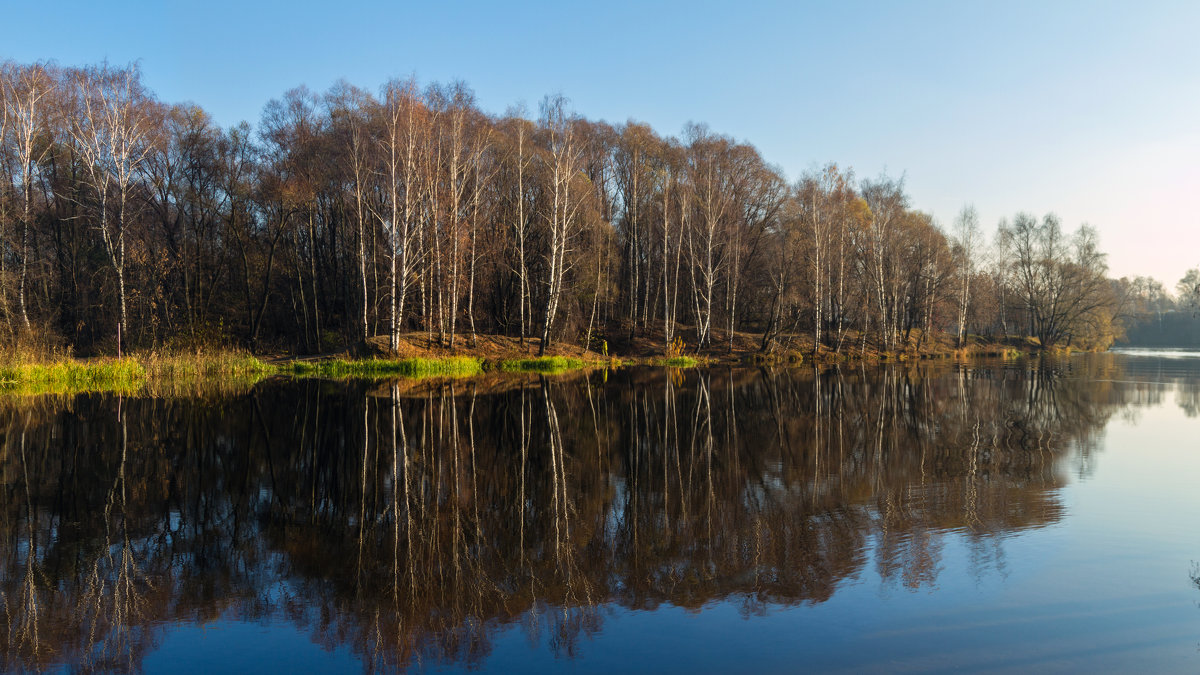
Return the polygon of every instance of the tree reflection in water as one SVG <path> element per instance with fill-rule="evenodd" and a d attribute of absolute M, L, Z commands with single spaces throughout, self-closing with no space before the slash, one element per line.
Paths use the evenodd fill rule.
<path fill-rule="evenodd" d="M 1086 471 L 1105 422 L 1127 404 L 1155 402 L 1162 395 L 1122 382 L 1113 360 L 1095 359 L 1066 366 L 848 367 L 825 370 L 635 370 L 554 377 L 433 383 L 268 382 L 242 394 L 184 398 L 116 398 L 98 395 L 5 401 L 1 461 L 0 645 L 4 670 L 43 669 L 60 663 L 82 671 L 138 668 L 168 624 L 225 619 L 291 621 L 326 646 L 348 645 L 373 670 L 446 662 L 478 664 L 487 659 L 495 631 L 514 624 L 564 657 L 575 654 L 581 638 L 601 629 L 604 606 L 698 608 L 716 600 L 734 600 L 750 615 L 774 606 L 825 602 L 843 580 L 874 571 L 885 583 L 911 589 L 935 586 L 948 533 L 968 541 L 975 574 L 1003 568 L 1002 534 L 1053 523 L 1064 515 L 1057 493 L 1064 471 Z"/>

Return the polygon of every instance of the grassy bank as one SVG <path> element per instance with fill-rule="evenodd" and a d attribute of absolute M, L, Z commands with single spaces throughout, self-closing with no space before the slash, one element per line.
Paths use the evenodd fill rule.
<path fill-rule="evenodd" d="M 120 359 L 78 360 L 62 356 L 52 361 L 27 363 L 16 362 L 0 363 L 0 394 L 22 394 L 103 392 L 130 393 L 145 391 L 150 393 L 195 392 L 208 388 L 222 391 L 250 385 L 269 376 L 340 379 L 359 378 L 387 378 L 468 377 L 488 371 L 512 372 L 559 373 L 597 365 L 601 363 L 560 356 L 488 360 L 473 356 L 349 359 L 297 360 L 269 363 L 243 352 L 212 352 L 166 355 L 146 354 Z M 603 363 L 613 365 L 620 362 L 609 361 Z"/>
<path fill-rule="evenodd" d="M 469 356 L 430 348 L 423 355 L 400 358 L 329 358 L 313 360 L 287 359 L 268 362 L 242 351 L 220 350 L 165 354 L 143 353 L 122 359 L 79 360 L 62 353 L 37 354 L 0 349 L 0 394 L 82 393 L 92 391 L 159 394 L 242 391 L 265 377 L 350 379 L 355 378 L 391 378 L 468 377 L 487 372 L 555 374 L 584 369 L 639 365 L 675 368 L 688 368 L 719 364 L 787 365 L 857 361 L 879 362 L 929 359 L 1020 358 L 1048 353 L 1060 355 L 1073 350 L 1044 350 L 1028 339 L 1008 338 L 990 341 L 972 335 L 966 348 L 957 348 L 946 340 L 924 342 L 923 347 L 891 352 L 860 348 L 862 342 L 847 340 L 847 349 L 838 353 L 823 347 L 816 354 L 800 340 L 790 341 L 783 348 L 765 354 L 759 351 L 755 342 L 744 339 L 735 350 L 684 355 L 682 341 L 665 356 L 653 354 L 658 346 L 647 344 L 642 351 L 630 350 L 634 356 L 601 359 L 589 352 L 582 356 L 553 355 L 537 357 L 528 352 L 534 347 L 490 335 L 491 348 L 483 348 L 485 337 Z"/>
<path fill-rule="evenodd" d="M 512 359 L 505 359 L 488 363 L 496 370 L 507 372 L 557 373 L 580 369 L 590 364 L 581 359 L 561 356 L 544 356 L 539 357 Z"/>
<path fill-rule="evenodd" d="M 94 391 L 134 392 L 140 388 L 146 377 L 146 368 L 133 358 L 86 361 L 66 360 L 49 363 L 0 364 L 0 392 L 22 394 L 63 393 Z"/>
<path fill-rule="evenodd" d="M 88 392 L 136 393 L 149 388 L 155 392 L 199 391 L 208 388 L 227 390 L 238 385 L 246 386 L 277 371 L 275 367 L 244 352 L 216 352 L 162 355 L 152 353 L 132 356 L 120 359 L 104 358 L 81 360 L 63 356 L 34 360 L 17 360 L 10 356 L 0 363 L 0 394 L 23 395 L 52 394 L 70 394 Z"/>
<path fill-rule="evenodd" d="M 671 356 L 673 357 L 656 358 L 647 360 L 644 365 L 658 366 L 676 368 L 695 368 L 703 362 L 699 359 L 687 356 Z M 707 364 L 708 360 L 703 361 Z"/>
<path fill-rule="evenodd" d="M 299 377 L 353 378 L 412 377 L 416 378 L 440 376 L 451 377 L 463 377 L 477 374 L 483 371 L 483 362 L 478 357 L 462 356 L 439 358 L 373 359 L 350 360 L 336 359 L 317 361 L 293 361 L 277 366 L 277 373 Z"/>
<path fill-rule="evenodd" d="M 551 356 L 501 359 L 485 359 L 473 356 L 449 356 L 445 357 L 392 359 L 376 358 L 351 360 L 335 359 L 312 361 L 291 361 L 278 366 L 278 374 L 302 377 L 348 378 L 424 377 L 464 377 L 492 371 L 515 373 L 538 373 L 549 374 L 565 372 L 610 363 L 560 356 Z"/>
<path fill-rule="evenodd" d="M 158 378 L 197 378 L 233 376 L 243 378 L 250 378 L 267 376 L 275 373 L 278 368 L 244 352 L 201 352 L 184 354 L 135 356 L 143 365 L 148 375 Z"/>

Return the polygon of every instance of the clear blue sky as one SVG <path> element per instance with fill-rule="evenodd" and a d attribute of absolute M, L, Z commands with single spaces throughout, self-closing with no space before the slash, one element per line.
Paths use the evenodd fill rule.
<path fill-rule="evenodd" d="M 753 143 L 791 178 L 831 160 L 867 176 L 904 173 L 914 206 L 932 213 L 946 226 L 964 202 L 975 203 L 989 232 L 1000 218 L 1018 211 L 1057 212 L 1071 229 L 1085 221 L 1099 228 L 1114 276 L 1149 274 L 1173 287 L 1186 269 L 1200 262 L 1200 2 L 764 2 L 760 3 L 382 2 L 133 2 L 2 3 L 0 14 L 6 24 L 0 57 L 24 61 L 53 59 L 64 65 L 140 60 L 149 86 L 165 101 L 196 101 L 222 125 L 257 120 L 266 101 L 301 83 L 319 91 L 341 78 L 373 91 L 391 77 L 415 74 L 424 82 L 462 79 L 474 88 L 483 109 L 496 114 L 521 101 L 533 109 L 546 93 L 562 91 L 589 118 L 620 122 L 632 118 L 651 123 L 660 133 L 677 134 L 688 121 L 706 122 L 715 130 Z"/>

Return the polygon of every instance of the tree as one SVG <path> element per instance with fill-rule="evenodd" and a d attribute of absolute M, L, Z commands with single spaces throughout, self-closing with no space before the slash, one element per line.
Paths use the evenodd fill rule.
<path fill-rule="evenodd" d="M 819 170 L 805 175 L 793 188 L 797 209 L 798 225 L 803 228 L 803 235 L 794 239 L 793 246 L 800 246 L 807 242 L 808 259 L 807 268 L 810 278 L 814 350 L 819 350 L 827 337 L 824 332 L 825 324 L 836 311 L 840 317 L 845 288 L 844 274 L 847 251 L 848 230 L 853 227 L 852 204 L 857 200 L 852 187 L 853 175 L 841 172 L 836 164 L 831 163 Z"/>
<path fill-rule="evenodd" d="M 667 351 L 679 348 L 681 334 L 694 335 L 696 349 L 712 349 L 719 332 L 729 350 L 741 331 L 761 331 L 764 351 L 809 334 L 815 349 L 841 350 L 850 334 L 882 350 L 919 347 L 927 334 L 954 330 L 961 345 L 969 327 L 1007 333 L 1015 318 L 1046 344 L 1100 344 L 1115 330 L 1122 299 L 1139 308 L 1169 307 L 1163 290 L 1139 279 L 1120 286 L 1109 282 L 1093 231 L 1064 234 L 1056 220 L 1021 216 L 1003 228 L 997 264 L 984 265 L 976 214 L 964 208 L 949 239 L 929 215 L 912 208 L 899 179 L 856 180 L 853 171 L 830 164 L 789 185 L 754 147 L 692 124 L 676 139 L 633 121 L 616 127 L 569 113 L 563 96 L 547 97 L 535 122 L 516 111 L 496 120 L 480 112 L 463 83 L 418 88 L 414 79 L 390 81 L 376 98 L 341 81 L 321 95 L 299 86 L 267 104 L 259 124 L 220 129 L 199 105 L 162 103 L 142 87 L 136 66 L 68 69 L 6 63 L 0 69 L 0 308 L 8 340 L 21 338 L 34 323 L 47 337 L 88 354 L 111 344 L 115 325 L 118 349 L 232 342 L 300 352 L 349 347 L 385 330 L 396 350 L 406 329 L 426 330 L 429 341 L 457 347 L 463 330 L 528 336 L 540 331 L 542 353 L 558 339 L 590 344 L 594 333 L 663 331 L 654 341 Z"/>
<path fill-rule="evenodd" d="M 1027 318 L 1029 334 L 1039 339 L 1043 349 L 1065 342 L 1068 346 L 1076 336 L 1089 335 L 1104 339 L 1098 334 L 1109 331 L 1105 324 L 1111 322 L 1114 302 L 1111 285 L 1107 282 L 1105 256 L 1100 252 L 1095 230 L 1084 224 L 1070 239 L 1063 233 L 1059 219 L 1050 213 L 1040 223 L 1030 214 L 1020 213 L 1009 223 L 1001 223 L 1000 242 L 1012 282 Z"/>
<path fill-rule="evenodd" d="M 550 210 L 545 215 L 545 224 L 548 235 L 546 292 L 543 313 L 542 336 L 538 355 L 543 355 L 551 339 L 552 327 L 563 291 L 563 284 L 569 265 L 567 254 L 571 249 L 578 226 L 576 215 L 579 207 L 579 193 L 572 201 L 571 186 L 579 171 L 580 153 L 575 143 L 572 126 L 573 117 L 567 112 L 565 96 L 548 96 L 542 103 L 541 125 L 546 135 L 549 154 L 546 159 Z"/>
<path fill-rule="evenodd" d="M 686 133 L 688 139 L 686 172 L 690 191 L 689 202 L 696 215 L 691 219 L 693 225 L 687 232 L 687 244 L 690 263 L 689 268 L 698 348 L 710 343 L 714 303 L 714 291 L 724 270 L 729 249 L 726 245 L 733 192 L 728 168 L 730 143 L 728 139 L 714 135 L 704 126 L 690 125 Z"/>
<path fill-rule="evenodd" d="M 416 212 L 420 197 L 418 185 L 417 149 L 425 120 L 423 107 L 419 101 L 415 80 L 393 81 L 386 84 L 383 92 L 384 128 L 381 140 L 386 181 L 385 197 L 388 210 L 379 214 L 382 226 L 388 234 L 389 246 L 389 345 L 393 351 L 398 347 L 399 333 L 404 317 L 405 302 L 409 277 L 419 260 L 414 244 L 420 239 L 422 222 Z"/>
<path fill-rule="evenodd" d="M 661 210 L 662 240 L 661 244 L 664 348 L 668 354 L 675 346 L 681 264 L 684 234 L 687 230 L 687 219 L 690 203 L 687 199 L 688 192 L 680 187 L 680 181 L 682 173 L 682 149 L 676 142 L 660 145 L 659 170 L 661 178 Z M 674 213 L 677 224 L 672 226 L 671 214 Z"/>
<path fill-rule="evenodd" d="M 345 171 L 350 182 L 354 205 L 353 209 L 357 227 L 360 297 L 359 336 L 364 340 L 370 337 L 369 308 L 367 225 L 371 220 L 372 191 L 376 189 L 374 168 L 375 152 L 378 141 L 373 123 L 378 116 L 378 103 L 366 92 L 343 81 L 338 83 L 326 98 L 333 124 L 333 133 L 337 136 Z"/>
<path fill-rule="evenodd" d="M 502 126 L 509 144 L 505 162 L 509 165 L 508 176 L 516 179 L 510 190 L 506 191 L 510 203 L 508 210 L 511 221 L 511 239 L 516 260 L 511 266 L 517 278 L 517 296 L 520 344 L 524 344 L 532 311 L 527 246 L 533 226 L 533 187 L 526 177 L 536 156 L 531 147 L 532 125 L 525 117 L 523 109 L 517 108 L 510 111 Z"/>
<path fill-rule="evenodd" d="M 444 179 L 435 182 L 445 193 L 444 214 L 439 224 L 441 236 L 435 240 L 439 256 L 433 261 L 439 270 L 438 277 L 444 281 L 437 286 L 439 339 L 447 332 L 449 348 L 454 349 L 459 303 L 464 234 L 473 220 L 471 214 L 471 201 L 467 199 L 467 192 L 474 173 L 473 168 L 480 160 L 477 147 L 469 136 L 468 120 L 474 110 L 474 94 L 460 81 L 445 88 L 432 86 L 427 95 L 439 124 L 437 129 L 439 150 L 445 172 Z M 446 242 L 445 251 L 440 250 L 442 241 Z"/>
<path fill-rule="evenodd" d="M 971 299 L 971 281 L 976 272 L 978 247 L 980 237 L 978 215 L 973 205 L 967 205 L 959 212 L 954 225 L 954 244 L 958 270 L 958 338 L 957 343 L 960 348 L 965 344 L 967 320 Z"/>
<path fill-rule="evenodd" d="M 623 245 L 622 296 L 627 307 L 631 336 L 636 332 L 639 316 L 639 303 L 643 313 L 647 311 L 645 298 L 650 288 L 648 227 L 644 223 L 644 215 L 649 209 L 649 203 L 653 198 L 654 182 L 658 177 L 653 164 L 660 140 L 647 125 L 630 122 L 620 128 L 615 155 L 615 175 L 620 207 L 619 229 Z"/>
<path fill-rule="evenodd" d="M 137 65 L 114 69 L 106 64 L 77 71 L 72 78 L 79 111 L 70 132 L 76 137 L 94 202 L 94 222 L 117 277 L 119 312 L 117 340 L 118 356 L 128 333 L 126 274 L 126 230 L 131 221 L 132 195 L 146 159 L 157 141 L 155 117 L 159 112 L 145 92 Z"/>
<path fill-rule="evenodd" d="M 728 351 L 733 352 L 734 336 L 738 326 L 739 292 L 742 281 L 757 262 L 764 234 L 770 227 L 774 226 L 784 204 L 790 196 L 788 186 L 776 170 L 767 165 L 754 147 L 746 144 L 738 144 L 732 149 L 733 195 L 734 214 L 728 245 L 731 251 L 729 269 L 726 278 L 726 303 L 728 342 Z"/>
<path fill-rule="evenodd" d="M 859 246 L 861 266 L 875 304 L 876 318 L 881 345 L 888 350 L 894 349 L 898 341 L 903 278 L 898 274 L 899 251 L 902 241 L 898 224 L 908 208 L 908 199 L 903 190 L 903 179 L 897 180 L 882 175 L 878 180 L 863 182 L 861 190 L 869 209 L 870 217 L 863 239 Z"/>
<path fill-rule="evenodd" d="M 217 160 L 220 166 L 218 191 L 226 236 L 236 245 L 241 271 L 241 282 L 246 325 L 246 340 L 251 349 L 256 347 L 271 292 L 278 248 L 285 231 L 286 220 L 282 212 L 278 175 L 262 162 L 261 150 L 253 144 L 249 125 L 243 122 L 222 134 L 217 145 Z M 256 298 L 253 286 L 260 277 L 261 281 Z"/>
<path fill-rule="evenodd" d="M 36 171 L 52 145 L 45 135 L 49 132 L 47 99 L 55 90 L 55 79 L 48 67 L 42 64 L 23 65 L 5 64 L 0 69 L 0 90 L 5 90 L 2 97 L 6 125 L 11 127 L 17 168 L 16 174 L 21 196 L 21 216 L 17 250 L 19 254 L 18 305 L 23 328 L 28 331 L 30 326 L 26 304 L 26 292 L 29 263 L 29 241 L 33 214 L 32 203 Z M 0 133 L 0 144 L 4 144 L 4 136 Z"/>
<path fill-rule="evenodd" d="M 1185 275 L 1176 285 L 1177 300 L 1179 305 L 1194 310 L 1200 309 L 1200 268 L 1192 268 L 1187 271 Z"/>

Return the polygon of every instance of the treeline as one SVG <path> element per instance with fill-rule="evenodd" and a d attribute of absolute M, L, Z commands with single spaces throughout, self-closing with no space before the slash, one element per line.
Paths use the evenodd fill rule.
<path fill-rule="evenodd" d="M 1175 313 L 1193 313 L 1200 310 L 1200 268 L 1192 268 L 1176 283 L 1174 295 L 1166 289 L 1163 283 L 1151 277 L 1141 276 L 1121 279 L 1122 296 L 1126 301 L 1124 311 L 1130 315 L 1158 319 L 1165 315 Z"/>
<path fill-rule="evenodd" d="M 197 104 L 164 104 L 145 88 L 136 66 L 71 68 L 7 63 L 0 72 L 0 333 L 7 342 L 38 335 L 86 352 L 228 344 L 318 353 L 386 334 L 393 348 L 404 333 L 418 331 L 451 349 L 483 332 L 596 347 L 600 340 L 646 339 L 668 348 L 732 349 L 736 332 L 754 333 L 762 348 L 919 348 L 931 334 L 1031 335 L 1046 345 L 1106 346 L 1116 331 L 1123 286 L 1110 281 L 1092 229 L 1066 234 L 1057 218 L 1020 214 L 1000 226 L 993 246 L 985 247 L 975 211 L 965 207 L 947 235 L 929 215 L 912 207 L 900 178 L 861 179 L 832 163 L 791 182 L 749 145 L 692 124 L 678 137 L 663 137 L 642 123 L 609 124 L 577 117 L 560 95 L 545 98 L 534 120 L 521 109 L 490 117 L 463 83 L 419 87 L 414 80 L 390 80 L 376 95 L 342 82 L 320 95 L 300 87 L 267 104 L 257 130 L 244 123 L 223 130 Z"/>
<path fill-rule="evenodd" d="M 1118 338 L 1118 344 L 1126 346 L 1151 347 L 1200 347 L 1200 268 L 1192 268 L 1176 283 L 1174 295 L 1168 291 L 1159 280 L 1143 276 L 1120 280 L 1121 296 L 1123 300 L 1121 314 L 1124 331 Z"/>

